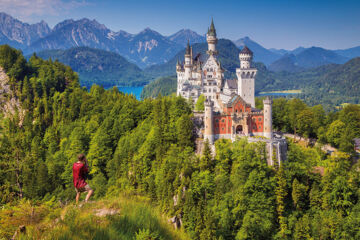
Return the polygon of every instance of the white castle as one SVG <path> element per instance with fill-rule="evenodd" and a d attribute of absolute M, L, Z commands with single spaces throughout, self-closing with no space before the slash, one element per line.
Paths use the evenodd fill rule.
<path fill-rule="evenodd" d="M 219 107 L 215 100 L 217 93 L 222 93 L 228 95 L 237 94 L 254 108 L 255 106 L 255 78 L 257 70 L 251 66 L 253 54 L 246 46 L 243 48 L 239 55 L 240 63 L 240 68 L 236 68 L 237 79 L 224 79 L 224 70 L 217 58 L 218 53 L 216 49 L 217 39 L 213 19 L 207 33 L 207 40 L 208 46 L 207 57 L 203 64 L 198 56 L 194 58 L 192 48 L 188 42 L 185 55 L 185 60 L 182 65 L 179 61 L 176 66 L 177 78 L 177 95 L 183 96 L 184 98 L 191 99 L 195 102 L 202 93 L 208 100 L 213 100 L 215 104 L 215 108 L 219 109 Z"/>
<path fill-rule="evenodd" d="M 204 105 L 205 109 L 204 113 L 197 113 L 196 118 L 203 123 L 203 128 L 199 131 L 203 133 L 203 138 L 208 140 L 211 145 L 218 139 L 223 138 L 235 140 L 239 137 L 248 136 L 248 141 L 253 142 L 261 141 L 266 142 L 268 164 L 273 165 L 275 160 L 280 161 L 286 159 L 286 139 L 274 137 L 272 129 L 272 99 L 266 98 L 263 102 L 264 106 L 263 110 L 255 109 L 255 77 L 257 73 L 257 69 L 252 66 L 253 53 L 246 46 L 240 51 L 239 56 L 240 64 L 236 71 L 237 79 L 224 79 L 224 70 L 217 58 L 218 52 L 216 49 L 217 40 L 216 31 L 212 20 L 207 36 L 208 49 L 206 59 L 202 62 L 199 54 L 194 57 L 192 48 L 188 42 L 185 54 L 185 60 L 182 64 L 178 61 L 176 66 L 177 78 L 177 95 L 196 102 L 202 93 L 206 98 Z M 272 158 L 275 151 L 276 153 L 276 160 Z"/>

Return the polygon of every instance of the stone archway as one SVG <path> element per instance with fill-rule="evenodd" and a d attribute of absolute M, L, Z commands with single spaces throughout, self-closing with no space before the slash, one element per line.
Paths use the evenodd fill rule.
<path fill-rule="evenodd" d="M 236 128 L 236 132 L 235 130 L 236 134 L 243 135 L 244 134 L 243 130 L 243 126 L 241 125 L 237 125 Z"/>

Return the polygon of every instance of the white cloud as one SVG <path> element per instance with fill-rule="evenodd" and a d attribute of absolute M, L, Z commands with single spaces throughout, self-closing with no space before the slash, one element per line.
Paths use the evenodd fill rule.
<path fill-rule="evenodd" d="M 72 9 L 83 6 L 87 4 L 85 0 L 26 0 L 0 0 L 0 11 L 7 13 L 11 15 L 24 21 L 27 20 L 31 20 L 31 17 L 35 16 L 52 15 L 57 16 L 68 12 Z"/>

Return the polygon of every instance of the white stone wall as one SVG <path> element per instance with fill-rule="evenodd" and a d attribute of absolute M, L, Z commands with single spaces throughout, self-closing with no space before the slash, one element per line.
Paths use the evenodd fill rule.
<path fill-rule="evenodd" d="M 251 104 L 252 107 L 255 107 L 255 77 L 247 77 L 248 73 L 252 74 L 253 71 L 244 70 L 240 69 L 237 69 L 238 87 L 238 95 L 242 97 L 247 103 Z"/>

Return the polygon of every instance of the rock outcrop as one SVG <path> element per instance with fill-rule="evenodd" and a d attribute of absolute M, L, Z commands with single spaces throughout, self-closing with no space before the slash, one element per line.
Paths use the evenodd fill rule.
<path fill-rule="evenodd" d="M 4 114 L 5 117 L 10 117 L 15 116 L 16 113 L 18 113 L 19 121 L 19 125 L 21 126 L 23 122 L 25 111 L 22 109 L 21 104 L 19 100 L 15 95 L 11 89 L 9 83 L 9 78 L 8 76 L 2 67 L 0 67 L 0 112 Z"/>

